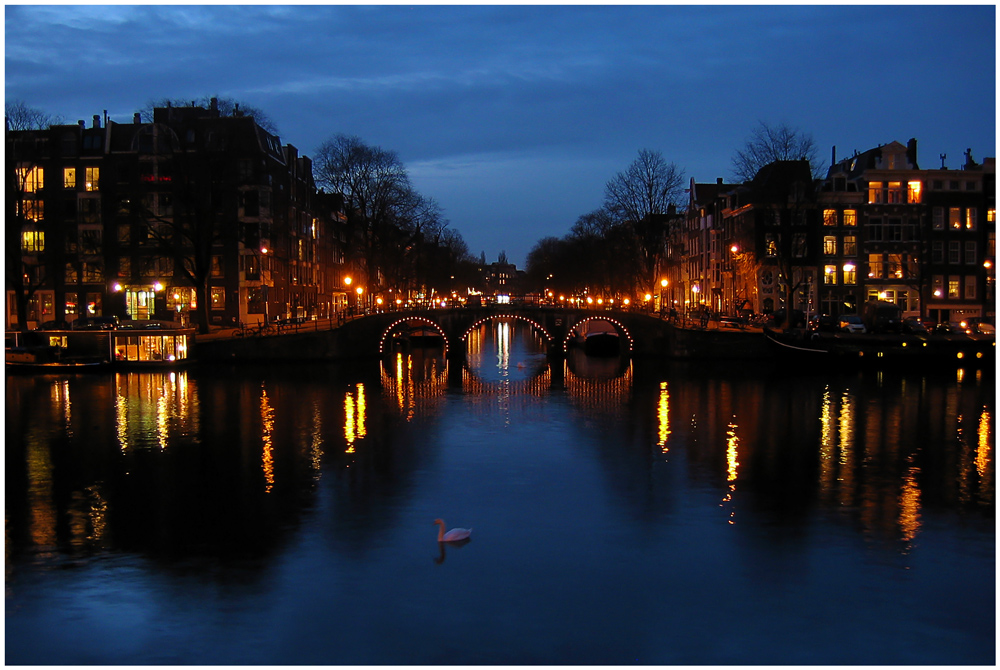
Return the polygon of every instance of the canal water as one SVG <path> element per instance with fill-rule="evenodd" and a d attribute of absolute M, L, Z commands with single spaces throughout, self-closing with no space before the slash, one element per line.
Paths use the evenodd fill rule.
<path fill-rule="evenodd" d="M 448 363 L 439 351 L 419 349 L 356 365 L 209 366 L 180 371 L 64 376 L 10 376 L 6 379 L 5 650 L 8 664 L 995 664 L 995 385 L 993 372 L 819 374 L 744 364 L 708 365 L 588 358 L 575 351 L 566 362 L 549 366 L 539 337 L 516 322 L 490 322 L 470 336 L 466 366 Z M 473 529 L 471 541 L 459 546 L 438 545 L 435 520 Z"/>

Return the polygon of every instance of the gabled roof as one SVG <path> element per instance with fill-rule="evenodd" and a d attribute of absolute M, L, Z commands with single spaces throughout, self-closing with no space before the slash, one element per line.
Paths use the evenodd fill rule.
<path fill-rule="evenodd" d="M 755 200 L 783 200 L 787 198 L 793 185 L 802 184 L 807 189 L 811 188 L 813 181 L 810 163 L 806 159 L 787 161 L 776 161 L 762 167 L 755 176 L 750 185 Z"/>
<path fill-rule="evenodd" d="M 720 181 L 705 183 L 697 183 L 692 179 L 690 183 L 689 200 L 689 208 L 696 207 L 708 203 L 737 188 L 738 184 L 728 184 Z"/>

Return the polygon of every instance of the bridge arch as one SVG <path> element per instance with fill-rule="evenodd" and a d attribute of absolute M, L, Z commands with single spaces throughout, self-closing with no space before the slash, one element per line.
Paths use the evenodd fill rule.
<path fill-rule="evenodd" d="M 544 335 L 550 347 L 554 341 L 554 337 L 544 325 L 535 320 L 522 315 L 510 313 L 498 313 L 489 315 L 480 318 L 467 327 L 461 335 L 460 340 L 464 345 L 467 341 L 467 338 L 470 333 L 487 321 L 503 319 L 510 319 L 522 321 L 528 323 Z"/>
<path fill-rule="evenodd" d="M 611 324 L 624 339 L 627 347 L 627 353 L 630 354 L 634 351 L 634 339 L 628 328 L 619 320 L 611 316 L 601 314 L 586 317 L 576 322 L 569 328 L 566 336 L 562 343 L 562 351 L 566 353 L 569 342 L 574 336 L 574 330 L 578 327 L 590 321 L 603 321 Z"/>
<path fill-rule="evenodd" d="M 435 321 L 426 317 L 414 315 L 407 315 L 399 318 L 389 324 L 382 333 L 379 343 L 379 355 L 385 354 L 386 348 L 386 344 L 394 328 L 402 324 L 412 322 L 416 322 L 434 329 L 441 334 L 444 344 L 445 353 L 447 353 L 449 346 L 449 338 L 441 326 Z"/>

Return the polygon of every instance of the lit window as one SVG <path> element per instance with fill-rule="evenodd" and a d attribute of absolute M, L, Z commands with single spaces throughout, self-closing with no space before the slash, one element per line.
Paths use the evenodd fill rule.
<path fill-rule="evenodd" d="M 773 234 L 767 234 L 765 241 L 766 255 L 772 257 L 777 255 L 777 242 Z"/>
<path fill-rule="evenodd" d="M 22 250 L 29 252 L 40 252 L 44 251 L 44 232 L 40 231 L 24 231 L 22 234 Z"/>
<path fill-rule="evenodd" d="M 904 267 L 903 256 L 900 254 L 888 254 L 888 263 L 889 277 L 899 279 L 904 277 Z"/>
<path fill-rule="evenodd" d="M 836 255 L 837 251 L 837 240 L 836 236 L 824 236 L 823 241 L 823 254 L 829 256 Z"/>
<path fill-rule="evenodd" d="M 21 168 L 17 170 L 19 180 L 22 185 L 22 189 L 24 193 L 32 193 L 36 192 L 44 187 L 44 172 L 42 168 L 36 166 L 31 168 Z"/>
<path fill-rule="evenodd" d="M 837 226 L 837 214 L 836 210 L 829 209 L 825 209 L 823 212 L 823 226 Z"/>
<path fill-rule="evenodd" d="M 851 210 L 844 210 L 844 217 L 843 226 L 857 226 L 857 215 L 856 210 Z"/>
<path fill-rule="evenodd" d="M 85 170 L 85 191 L 97 191 L 99 187 L 99 168 L 95 167 L 87 167 Z"/>
<path fill-rule="evenodd" d="M 908 181 L 908 193 L 907 202 L 913 204 L 919 204 L 921 200 L 922 183 L 919 181 Z"/>
<path fill-rule="evenodd" d="M 848 263 L 843 266 L 843 283 L 852 285 L 856 283 L 856 266 L 852 263 Z"/>
<path fill-rule="evenodd" d="M 836 270 L 836 265 L 825 265 L 824 268 L 824 284 L 833 285 L 837 283 Z"/>
<path fill-rule="evenodd" d="M 44 217 L 44 201 L 25 199 L 20 203 L 24 219 L 36 222 L 41 221 Z"/>
<path fill-rule="evenodd" d="M 989 208 L 987 212 L 987 222 L 994 223 L 995 221 L 995 208 Z"/>
<path fill-rule="evenodd" d="M 961 208 L 949 208 L 949 227 L 952 229 L 960 229 L 962 226 Z"/>
<path fill-rule="evenodd" d="M 212 286 L 212 309 L 223 309 L 226 305 L 226 289 L 221 286 Z"/>
<path fill-rule="evenodd" d="M 936 298 L 940 298 L 943 297 L 944 278 L 942 275 L 934 275 L 932 279 L 933 296 Z"/>
<path fill-rule="evenodd" d="M 875 253 L 873 254 L 869 254 L 869 277 L 878 279 L 883 278 L 884 275 L 882 253 Z"/>
<path fill-rule="evenodd" d="M 966 210 L 966 230 L 975 230 L 977 225 L 977 209 L 971 207 Z"/>
<path fill-rule="evenodd" d="M 64 170 L 64 188 L 76 188 L 76 167 L 65 167 Z"/>
<path fill-rule="evenodd" d="M 961 278 L 957 276 L 949 276 L 948 281 L 948 299 L 956 299 L 960 297 L 960 290 Z"/>
<path fill-rule="evenodd" d="M 883 202 L 883 182 L 869 182 L 869 204 L 877 204 Z"/>

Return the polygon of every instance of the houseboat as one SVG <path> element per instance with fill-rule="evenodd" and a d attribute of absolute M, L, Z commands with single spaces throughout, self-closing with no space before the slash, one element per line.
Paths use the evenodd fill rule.
<path fill-rule="evenodd" d="M 33 363 L 59 364 L 100 361 L 116 367 L 171 367 L 188 363 L 195 332 L 194 328 L 178 328 L 164 323 L 134 321 L 100 328 L 45 330 L 37 330 L 24 333 L 9 330 L 6 336 L 6 358 L 9 371 L 12 365 L 28 368 L 29 358 L 37 358 Z"/>

